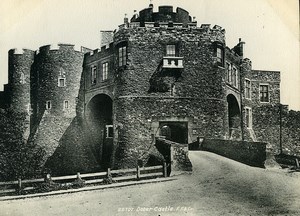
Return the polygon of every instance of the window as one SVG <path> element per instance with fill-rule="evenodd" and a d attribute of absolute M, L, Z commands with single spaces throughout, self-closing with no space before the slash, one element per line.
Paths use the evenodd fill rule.
<path fill-rule="evenodd" d="M 237 87 L 237 69 L 234 67 L 232 67 L 232 85 L 235 87 Z"/>
<path fill-rule="evenodd" d="M 246 127 L 248 128 L 252 128 L 252 112 L 251 108 L 245 107 L 245 115 Z"/>
<path fill-rule="evenodd" d="M 51 108 L 51 101 L 46 101 L 46 110 L 52 109 Z"/>
<path fill-rule="evenodd" d="M 125 46 L 121 47 L 120 46 L 118 56 L 119 66 L 123 66 L 126 65 L 127 61 L 126 62 L 127 54 L 127 47 Z"/>
<path fill-rule="evenodd" d="M 65 78 L 58 78 L 58 86 L 61 87 L 65 87 Z"/>
<path fill-rule="evenodd" d="M 221 48 L 219 47 L 217 47 L 217 60 L 219 63 L 223 63 L 223 52 Z"/>
<path fill-rule="evenodd" d="M 64 109 L 69 109 L 69 102 L 70 101 L 66 100 L 64 102 Z"/>
<path fill-rule="evenodd" d="M 269 86 L 265 84 L 264 85 L 260 85 L 259 91 L 260 97 L 260 102 L 269 102 Z"/>
<path fill-rule="evenodd" d="M 96 84 L 97 78 L 97 67 L 96 66 L 92 66 L 91 69 L 91 84 Z"/>
<path fill-rule="evenodd" d="M 66 77 L 65 79 L 66 75 L 64 74 L 66 74 L 63 68 L 61 68 L 59 69 L 58 82 L 58 87 L 65 87 L 66 85 Z"/>
<path fill-rule="evenodd" d="M 166 56 L 171 56 L 175 57 L 176 55 L 176 46 L 174 45 L 167 45 L 166 48 Z"/>
<path fill-rule="evenodd" d="M 228 83 L 234 87 L 238 88 L 239 85 L 237 84 L 239 83 L 238 80 L 239 75 L 238 72 L 237 68 L 232 64 L 228 62 L 226 62 L 226 79 L 227 83 Z"/>
<path fill-rule="evenodd" d="M 251 81 L 246 79 L 245 82 L 245 98 L 247 99 L 251 99 Z"/>
<path fill-rule="evenodd" d="M 231 64 L 228 62 L 226 62 L 226 71 L 227 69 L 226 77 L 226 81 L 230 83 L 231 81 Z"/>
<path fill-rule="evenodd" d="M 107 63 L 103 63 L 102 66 L 102 79 L 105 80 L 108 78 L 108 63 L 106 62 Z"/>
<path fill-rule="evenodd" d="M 113 138 L 113 125 L 106 125 L 106 138 Z"/>
<path fill-rule="evenodd" d="M 223 67 L 225 66 L 224 49 L 224 44 L 218 41 L 215 41 L 214 43 L 213 41 L 214 57 L 216 60 L 217 65 Z"/>

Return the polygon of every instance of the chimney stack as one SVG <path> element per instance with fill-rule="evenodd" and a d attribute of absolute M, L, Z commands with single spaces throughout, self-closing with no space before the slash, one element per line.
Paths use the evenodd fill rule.
<path fill-rule="evenodd" d="M 108 46 L 109 44 L 113 42 L 113 31 L 102 31 L 100 32 L 101 34 L 101 38 L 100 47 L 104 46 Z"/>

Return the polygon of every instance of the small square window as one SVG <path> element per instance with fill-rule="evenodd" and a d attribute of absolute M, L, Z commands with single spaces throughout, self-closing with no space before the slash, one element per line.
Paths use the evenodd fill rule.
<path fill-rule="evenodd" d="M 106 125 L 106 138 L 113 138 L 113 125 Z"/>
<path fill-rule="evenodd" d="M 260 85 L 259 91 L 260 97 L 260 102 L 269 102 L 269 86 L 265 84 L 264 85 Z"/>
<path fill-rule="evenodd" d="M 51 101 L 46 101 L 46 110 L 47 110 L 51 109 L 52 105 L 51 106 Z"/>
<path fill-rule="evenodd" d="M 66 100 L 64 102 L 64 109 L 69 109 L 69 102 L 70 101 Z"/>
<path fill-rule="evenodd" d="M 61 87 L 65 87 L 65 78 L 59 78 L 58 81 L 58 86 Z"/>
<path fill-rule="evenodd" d="M 174 45 L 167 45 L 166 48 L 166 56 L 174 56 L 175 58 L 176 54 L 176 46 Z"/>

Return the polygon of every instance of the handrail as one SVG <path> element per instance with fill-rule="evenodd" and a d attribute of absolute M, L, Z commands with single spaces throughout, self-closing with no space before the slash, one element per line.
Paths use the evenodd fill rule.
<path fill-rule="evenodd" d="M 72 184 L 79 180 L 84 184 L 93 184 L 105 182 L 107 183 L 106 178 L 109 182 L 120 181 L 138 180 L 141 178 L 146 178 L 167 177 L 166 162 L 162 165 L 147 167 L 141 167 L 137 166 L 136 168 L 115 170 L 110 170 L 110 167 L 106 172 L 88 173 L 83 174 L 77 173 L 76 175 L 72 175 L 52 177 L 47 173 L 46 178 L 33 179 L 23 180 L 19 179 L 16 181 L 0 182 L 0 195 L 19 193 L 22 191 L 32 191 L 38 189 L 39 185 L 43 184 L 50 184 L 52 181 L 56 184 L 66 185 L 67 184 L 72 186 Z M 64 183 L 60 183 L 61 180 L 68 180 Z M 111 174 L 120 174 L 116 176 L 112 176 Z M 26 184 L 26 186 L 23 185 Z"/>

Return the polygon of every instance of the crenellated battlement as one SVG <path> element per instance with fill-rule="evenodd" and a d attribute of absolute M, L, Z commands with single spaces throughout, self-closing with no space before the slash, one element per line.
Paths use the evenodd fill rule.
<path fill-rule="evenodd" d="M 88 57 L 88 56 L 95 57 L 97 58 L 107 54 L 113 51 L 114 42 L 113 44 L 113 42 L 108 45 L 104 46 L 102 46 L 101 49 L 96 49 L 86 53 L 85 56 Z"/>
<path fill-rule="evenodd" d="M 218 25 L 214 25 L 212 29 L 211 26 L 211 24 L 203 24 L 199 27 L 197 26 L 197 22 L 195 22 L 187 23 L 186 25 L 183 23 L 163 22 L 156 23 L 154 22 L 146 22 L 145 21 L 144 26 L 141 26 L 139 22 L 131 22 L 133 23 L 123 24 L 119 25 L 119 27 L 116 31 L 116 32 L 124 29 L 137 29 L 135 28 L 142 29 L 169 29 L 173 30 L 176 29 L 181 29 L 185 30 L 194 29 L 205 32 L 214 32 L 218 31 L 224 34 L 226 33 L 225 29 Z"/>
<path fill-rule="evenodd" d="M 58 43 L 56 44 L 52 44 L 46 45 L 39 47 L 39 49 L 35 51 L 36 56 L 37 55 L 41 53 L 45 54 L 49 52 L 50 51 L 67 50 L 72 52 L 73 51 L 83 53 L 83 48 L 81 46 L 77 45 L 69 44 Z"/>
<path fill-rule="evenodd" d="M 139 27 L 136 25 L 130 25 L 126 28 L 121 28 L 115 32 L 114 37 L 116 43 L 126 40 L 130 40 L 129 38 L 133 37 L 137 35 L 149 34 L 149 36 L 153 35 L 155 38 L 157 34 L 170 35 L 172 35 L 180 40 L 180 38 L 189 38 L 192 40 L 198 38 L 197 40 L 201 38 L 204 40 L 208 40 L 212 42 L 214 41 L 218 41 L 225 44 L 225 35 L 226 31 L 221 26 L 215 25 L 212 29 L 210 24 L 203 24 L 199 27 L 196 26 L 196 23 L 187 24 L 186 26 L 181 23 L 174 23 L 171 26 L 166 23 L 159 23 L 159 25 L 155 25 L 155 23 L 149 23 L 145 22 L 145 27 Z"/>
<path fill-rule="evenodd" d="M 28 53 L 29 54 L 34 53 L 34 51 L 29 49 L 23 48 L 12 48 L 14 49 L 10 49 L 9 52 L 10 55 L 20 55 Z"/>

